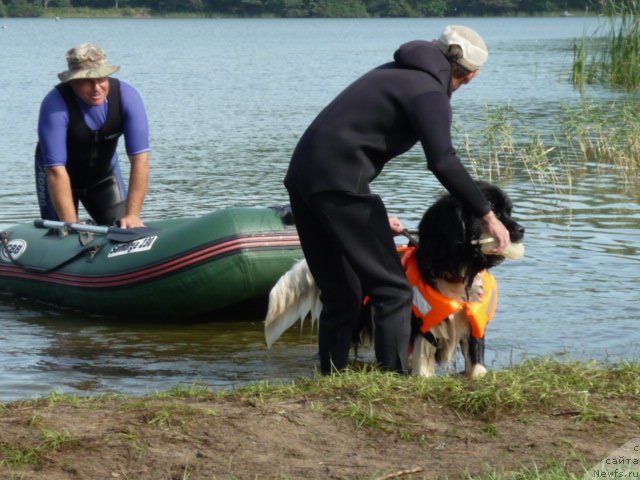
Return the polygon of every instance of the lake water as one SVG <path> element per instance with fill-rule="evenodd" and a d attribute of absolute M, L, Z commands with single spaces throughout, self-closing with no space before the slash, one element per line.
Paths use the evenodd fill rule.
<path fill-rule="evenodd" d="M 165 20 L 0 19 L 0 161 L 2 165 L 0 223 L 7 224 L 32 220 L 38 215 L 32 177 L 32 159 L 40 100 L 56 82 L 56 74 L 65 69 L 64 51 L 75 44 L 91 41 L 104 47 L 111 62 L 122 65 L 119 77 L 134 84 L 143 95 L 150 119 L 153 155 L 152 184 L 144 209 L 144 219 L 199 215 L 220 207 L 284 204 L 288 200 L 281 181 L 297 139 L 321 108 L 351 81 L 375 65 L 389 61 L 396 47 L 407 40 L 434 38 L 446 24 L 463 23 L 481 31 L 491 49 L 490 61 L 476 80 L 456 93 L 452 101 L 460 148 L 465 135 L 483 128 L 487 107 L 513 106 L 526 128 L 554 135 L 564 104 L 573 105 L 585 100 L 607 104 L 624 95 L 595 86 L 580 95 L 569 82 L 573 41 L 596 30 L 597 18 L 519 19 Z M 640 281 L 640 185 L 614 169 L 584 162 L 570 178 L 560 176 L 555 184 L 533 180 L 523 170 L 499 182 L 515 201 L 515 216 L 527 229 L 525 258 L 496 268 L 501 298 L 498 313 L 487 335 L 487 363 L 497 369 L 540 355 L 561 355 L 581 360 L 638 360 Z M 180 383 L 205 382 L 216 388 L 228 388 L 261 379 L 287 379 L 314 373 L 315 338 L 308 328 L 288 332 L 269 352 L 264 345 L 260 314 L 244 315 L 239 320 L 218 316 L 200 323 L 158 325 L 111 321 L 2 296 L 0 300 L 0 401 L 40 396 L 52 391 L 81 394 L 120 391 L 134 395 L 163 390 Z M 442 191 L 437 181 L 427 172 L 419 148 L 391 163 L 372 187 L 409 227 L 415 226 L 427 205 Z"/>

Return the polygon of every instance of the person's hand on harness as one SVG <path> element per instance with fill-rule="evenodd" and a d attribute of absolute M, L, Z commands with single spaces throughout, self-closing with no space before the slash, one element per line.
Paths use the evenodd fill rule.
<path fill-rule="evenodd" d="M 404 233 L 404 227 L 399 218 L 394 216 L 390 216 L 389 219 L 389 223 L 394 236 L 396 236 Z"/>

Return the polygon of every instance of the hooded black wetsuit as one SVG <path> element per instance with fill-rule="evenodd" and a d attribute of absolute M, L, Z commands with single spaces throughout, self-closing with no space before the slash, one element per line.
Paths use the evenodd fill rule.
<path fill-rule="evenodd" d="M 357 320 L 364 295 L 369 295 L 375 312 L 375 347 L 377 360 L 384 369 L 406 372 L 409 340 L 412 293 L 399 260 L 385 207 L 380 198 L 370 192 L 369 185 L 389 160 L 407 151 L 419 141 L 423 147 L 429 168 L 447 190 L 480 216 L 489 212 L 490 206 L 459 159 L 451 142 L 451 66 L 437 46 L 425 41 L 414 41 L 403 45 L 395 52 L 394 61 L 371 70 L 349 86 L 322 111 L 303 134 L 293 154 L 285 180 L 304 253 L 311 271 L 322 293 L 323 308 L 319 325 L 319 345 L 321 369 L 326 374 L 333 367 L 341 369 L 347 365 L 353 329 Z"/>

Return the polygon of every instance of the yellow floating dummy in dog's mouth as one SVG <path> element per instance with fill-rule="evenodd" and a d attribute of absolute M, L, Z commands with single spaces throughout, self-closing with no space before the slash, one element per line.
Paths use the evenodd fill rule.
<path fill-rule="evenodd" d="M 519 242 L 517 243 L 510 243 L 500 255 L 506 258 L 514 260 L 520 259 L 524 256 L 525 250 L 524 243 Z M 493 249 L 495 248 L 496 240 L 494 237 L 488 236 L 483 236 L 476 242 L 481 244 L 482 252 L 486 255 L 490 255 L 494 254 Z"/>

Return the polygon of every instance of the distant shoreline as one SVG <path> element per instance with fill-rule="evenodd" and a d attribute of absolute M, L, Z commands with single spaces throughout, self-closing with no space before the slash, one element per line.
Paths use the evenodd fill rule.
<path fill-rule="evenodd" d="M 38 14 L 13 16 L 5 16 L 0 18 L 16 18 L 85 19 L 99 18 L 108 19 L 122 18 L 131 19 L 341 19 L 377 19 L 386 18 L 391 19 L 432 18 L 491 18 L 468 15 L 462 15 L 455 17 L 441 17 L 433 16 L 429 17 L 409 16 L 322 16 L 279 16 L 271 14 L 264 14 L 252 16 L 244 15 L 231 15 L 223 13 L 194 13 L 172 12 L 159 12 L 144 8 L 126 8 L 95 9 L 84 7 L 77 8 L 51 8 L 41 9 Z M 535 18 L 564 17 L 591 17 L 596 16 L 597 12 L 573 11 L 559 11 L 533 14 L 499 15 L 503 18 Z"/>

